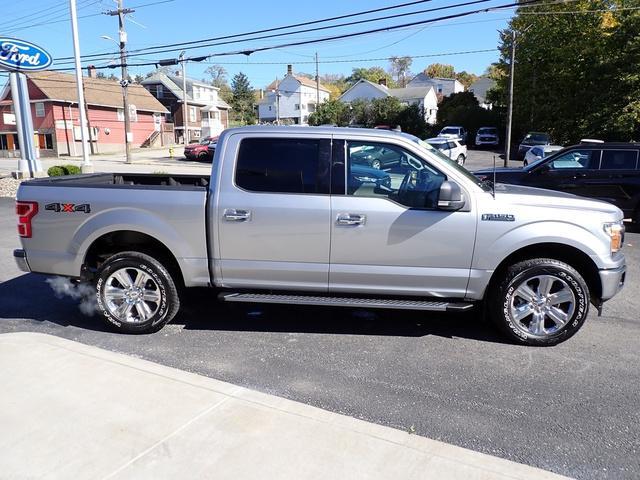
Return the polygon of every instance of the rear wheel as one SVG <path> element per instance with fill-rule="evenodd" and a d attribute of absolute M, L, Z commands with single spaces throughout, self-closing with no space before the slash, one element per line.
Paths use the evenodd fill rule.
<path fill-rule="evenodd" d="M 519 343 L 537 346 L 549 346 L 558 344 L 568 339 L 580 329 L 587 317 L 590 299 L 588 287 L 580 274 L 570 266 L 557 260 L 541 258 L 523 261 L 508 268 L 503 280 L 490 296 L 490 313 L 492 321 L 509 337 Z"/>
<path fill-rule="evenodd" d="M 175 316 L 179 309 L 180 303 L 176 285 L 171 275 L 163 265 L 151 256 L 138 252 L 131 251 L 117 254 L 106 260 L 99 269 L 96 286 L 96 291 L 98 308 L 109 325 L 116 330 L 123 333 L 151 333 L 159 330 Z"/>

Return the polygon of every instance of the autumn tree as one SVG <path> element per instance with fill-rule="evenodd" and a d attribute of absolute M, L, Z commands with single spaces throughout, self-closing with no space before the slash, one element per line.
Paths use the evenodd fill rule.
<path fill-rule="evenodd" d="M 365 68 L 362 67 L 358 68 L 354 68 L 351 75 L 345 79 L 351 86 L 361 79 L 367 80 L 377 84 L 383 78 L 386 82 L 388 87 L 392 87 L 395 86 L 392 76 L 381 67 L 375 67 Z"/>
<path fill-rule="evenodd" d="M 390 59 L 390 70 L 392 75 L 395 75 L 397 84 L 401 87 L 405 87 L 407 82 L 406 78 L 409 74 L 409 70 L 411 66 L 412 62 L 412 58 L 408 56 L 399 57 L 397 56 L 392 56 Z"/>
<path fill-rule="evenodd" d="M 455 78 L 455 69 L 453 65 L 437 63 L 433 63 L 426 67 L 424 71 L 425 75 L 432 78 Z"/>

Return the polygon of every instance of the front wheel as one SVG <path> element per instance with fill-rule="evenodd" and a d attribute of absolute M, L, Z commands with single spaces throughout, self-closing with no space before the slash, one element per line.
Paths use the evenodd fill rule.
<path fill-rule="evenodd" d="M 116 330 L 123 333 L 151 333 L 159 330 L 175 316 L 179 309 L 180 303 L 176 285 L 171 275 L 163 265 L 151 256 L 138 252 L 121 252 L 108 258 L 99 269 L 96 284 L 97 307 L 109 325 Z"/>
<path fill-rule="evenodd" d="M 489 308 L 492 321 L 509 337 L 519 343 L 536 346 L 551 346 L 563 342 L 572 336 L 580 329 L 587 317 L 590 299 L 588 287 L 580 274 L 570 266 L 558 260 L 541 258 L 523 261 L 508 268 L 503 280 L 489 297 Z"/>

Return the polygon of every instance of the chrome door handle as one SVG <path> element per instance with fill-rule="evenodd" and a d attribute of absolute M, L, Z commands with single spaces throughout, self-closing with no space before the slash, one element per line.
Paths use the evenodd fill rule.
<path fill-rule="evenodd" d="M 339 225 L 356 226 L 360 225 L 364 225 L 366 220 L 366 216 L 361 214 L 338 214 L 336 222 Z"/>
<path fill-rule="evenodd" d="M 251 216 L 251 212 L 246 210 L 238 209 L 225 209 L 223 216 L 225 220 L 229 221 L 233 221 L 242 222 L 249 220 Z"/>

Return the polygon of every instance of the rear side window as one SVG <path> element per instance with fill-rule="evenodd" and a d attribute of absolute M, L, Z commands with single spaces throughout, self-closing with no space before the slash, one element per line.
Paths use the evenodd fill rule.
<path fill-rule="evenodd" d="M 236 185 L 243 189 L 256 192 L 287 193 L 328 194 L 329 190 L 330 141 L 317 139 L 269 138 L 249 138 L 241 140 L 238 156 L 235 177 Z"/>
<path fill-rule="evenodd" d="M 634 150 L 603 150 L 600 168 L 602 170 L 633 170 L 637 168 L 638 155 L 638 151 Z"/>

